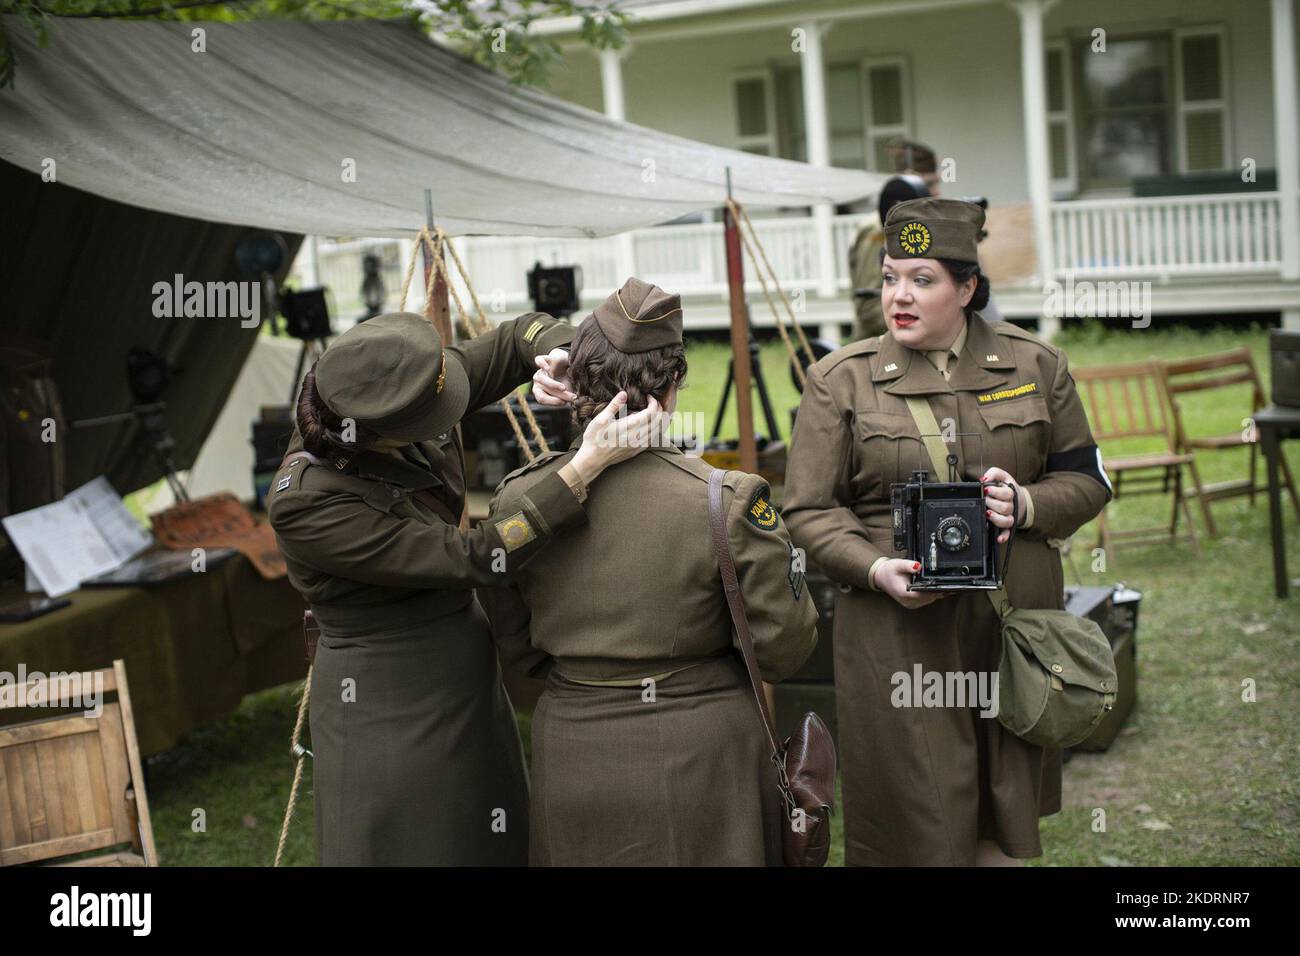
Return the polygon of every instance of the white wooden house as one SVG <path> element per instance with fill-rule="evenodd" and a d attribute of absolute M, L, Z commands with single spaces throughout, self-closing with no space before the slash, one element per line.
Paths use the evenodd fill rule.
<path fill-rule="evenodd" d="M 574 22 L 558 18 L 535 24 L 565 49 L 565 64 L 553 73 L 550 93 L 618 118 L 701 141 L 820 164 L 889 171 L 884 144 L 900 133 L 930 143 L 942 161 L 944 195 L 987 197 L 991 206 L 986 264 L 1001 311 L 1013 318 L 1041 318 L 1049 283 L 1115 280 L 1145 283 L 1154 315 L 1281 312 L 1287 325 L 1300 328 L 1300 146 L 1297 142 L 1297 0 L 621 0 L 634 19 L 626 49 L 599 53 L 581 43 Z M 700 221 L 663 225 L 610 240 L 466 239 L 458 243 L 479 288 L 492 290 L 508 311 L 528 304 L 524 275 L 533 263 L 582 265 L 585 300 L 597 301 L 633 273 L 685 295 L 688 328 L 722 327 L 726 321 L 721 225 L 706 215 Z M 851 318 L 846 253 L 868 210 L 823 208 L 771 212 L 758 225 L 783 283 L 798 292 L 811 323 L 829 333 Z M 755 296 L 755 324 L 767 321 Z M 333 249 L 321 249 L 322 272 Z"/>

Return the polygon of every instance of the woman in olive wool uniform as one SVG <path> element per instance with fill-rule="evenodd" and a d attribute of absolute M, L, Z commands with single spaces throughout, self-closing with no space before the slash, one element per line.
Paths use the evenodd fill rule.
<path fill-rule="evenodd" d="M 979 271 L 976 246 L 985 215 L 978 205 L 933 197 L 897 204 L 887 215 L 882 297 L 888 333 L 840 349 L 812 366 L 798 413 L 785 486 L 784 513 L 794 540 L 829 577 L 847 587 L 837 600 L 834 626 L 835 672 L 847 864 L 1000 865 L 1041 854 L 1037 819 L 1060 807 L 1060 756 L 1013 737 L 975 701 L 968 707 L 895 706 L 898 675 L 994 673 L 998 670 L 1001 630 L 992 605 L 984 592 L 908 592 L 907 587 L 918 566 L 892 551 L 890 486 L 907 481 L 914 468 L 932 469 L 907 399 L 927 401 L 937 422 L 950 422 L 961 481 L 984 481 L 986 513 L 1004 542 L 1016 524 L 1016 543 L 1005 586 L 1013 607 L 1061 608 L 1064 582 L 1056 544 L 1100 512 L 1111 492 L 1063 352 L 1008 323 L 988 323 L 977 312 L 987 302 L 988 284 Z"/>
<path fill-rule="evenodd" d="M 530 833 L 532 865 L 780 865 L 782 815 L 776 775 L 745 667 L 734 649 L 731 621 L 711 543 L 708 491 L 711 466 L 665 443 L 607 473 L 588 499 L 589 524 L 558 537 L 542 560 L 522 568 L 511 588 L 480 592 L 506 662 L 549 678 L 532 720 L 533 784 Z M 582 323 L 574 340 L 569 376 L 578 423 L 593 417 L 620 389 L 627 389 L 630 409 L 659 397 L 670 412 L 685 369 L 679 298 L 637 279 L 631 279 Z M 815 646 L 817 616 L 762 478 L 735 471 L 725 474 L 723 493 L 727 534 L 747 608 L 758 666 L 765 680 L 778 681 L 795 672 Z M 497 493 L 498 508 L 509 513 L 567 464 L 572 449 L 508 475 Z"/>
<path fill-rule="evenodd" d="M 503 688 L 492 639 L 471 588 L 497 582 L 524 565 L 562 529 L 583 523 L 586 485 L 607 466 L 644 450 L 659 408 L 614 422 L 615 407 L 586 429 L 578 456 L 504 513 L 493 514 L 465 535 L 457 527 L 465 498 L 464 458 L 457 423 L 466 412 L 492 403 L 527 380 L 536 366 L 535 392 L 549 404 L 563 404 L 562 396 L 549 392 L 565 361 L 572 330 L 539 313 L 523 315 L 470 342 L 444 348 L 431 322 L 417 314 L 395 312 L 358 325 L 333 342 L 303 381 L 294 439 L 272 486 L 268 511 L 291 581 L 309 602 L 321 629 L 313 672 L 310 709 L 318 862 L 325 865 L 523 865 L 527 846 L 527 781 L 512 709 Z"/>

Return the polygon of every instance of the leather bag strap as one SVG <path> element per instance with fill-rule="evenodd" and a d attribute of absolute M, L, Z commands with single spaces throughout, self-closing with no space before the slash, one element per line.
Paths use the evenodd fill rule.
<path fill-rule="evenodd" d="M 722 500 L 722 490 L 726 472 L 716 468 L 710 475 L 708 491 L 711 539 L 716 560 L 720 570 L 725 594 L 751 684 L 752 690 L 763 720 L 774 762 L 782 772 L 783 793 L 789 787 L 784 778 L 784 759 L 763 688 L 761 675 L 757 666 L 750 628 L 728 539 Z"/>

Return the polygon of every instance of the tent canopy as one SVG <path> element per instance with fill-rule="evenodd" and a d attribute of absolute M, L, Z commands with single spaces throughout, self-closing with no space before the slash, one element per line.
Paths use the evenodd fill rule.
<path fill-rule="evenodd" d="M 58 182 L 127 204 L 186 217 L 311 235 L 410 236 L 424 224 L 423 191 L 431 188 L 437 222 L 451 234 L 604 236 L 721 205 L 729 166 L 736 200 L 751 206 L 794 206 L 859 200 L 877 191 L 884 177 L 859 171 L 821 168 L 719 148 L 624 123 L 542 94 L 518 88 L 433 43 L 407 22 L 383 21 L 192 23 L 55 19 L 46 49 L 16 17 L 5 18 L 19 64 L 15 90 L 0 91 L 0 158 L 38 174 L 47 157 L 56 161 Z M 191 30 L 206 30 L 206 52 L 193 52 Z"/>

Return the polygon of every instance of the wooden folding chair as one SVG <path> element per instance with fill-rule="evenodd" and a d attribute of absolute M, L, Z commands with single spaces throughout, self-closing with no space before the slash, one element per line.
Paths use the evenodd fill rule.
<path fill-rule="evenodd" d="M 1164 392 L 1172 414 L 1176 451 L 1187 453 L 1222 451 L 1244 447 L 1249 449 L 1248 477 L 1209 484 L 1202 483 L 1195 460 L 1188 466 L 1194 489 L 1186 490 L 1186 494 L 1197 498 L 1211 537 L 1218 535 L 1211 512 L 1210 503 L 1218 499 L 1248 495 L 1253 507 L 1256 492 L 1268 490 L 1258 475 L 1258 444 L 1245 425 L 1239 430 L 1225 435 L 1201 436 L 1189 434 L 1179 396 L 1247 384 L 1251 386 L 1251 415 L 1268 404 L 1249 348 L 1242 347 L 1230 351 L 1187 359 L 1159 362 Z M 1283 483 L 1289 492 L 1296 515 L 1300 518 L 1300 496 L 1284 456 L 1281 461 Z"/>
<path fill-rule="evenodd" d="M 1200 551 L 1191 512 L 1182 493 L 1184 468 L 1191 465 L 1192 455 L 1176 452 L 1162 400 L 1163 391 L 1157 363 L 1150 361 L 1106 367 L 1072 369 L 1072 373 L 1085 407 L 1094 438 L 1099 442 L 1146 438 L 1159 439 L 1163 448 L 1151 452 L 1104 459 L 1105 468 L 1112 481 L 1114 500 L 1126 493 L 1131 497 L 1143 495 L 1172 495 L 1173 503 L 1169 525 L 1125 530 L 1111 530 L 1105 509 L 1098 517 L 1099 543 L 1109 556 L 1120 543 L 1144 543 L 1156 539 L 1177 540 L 1180 510 L 1186 520 L 1187 535 L 1194 549 Z"/>
<path fill-rule="evenodd" d="M 34 709 L 23 704 L 49 701 L 48 708 L 87 709 L 85 678 L 102 684 L 102 712 L 98 717 L 75 713 L 0 727 L 0 866 L 47 861 L 95 850 L 109 851 L 96 856 L 52 864 L 71 866 L 157 866 L 157 860 L 124 662 L 116 659 L 112 668 L 80 674 L 82 684 L 46 677 L 7 687 L 0 708 Z"/>

